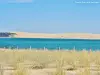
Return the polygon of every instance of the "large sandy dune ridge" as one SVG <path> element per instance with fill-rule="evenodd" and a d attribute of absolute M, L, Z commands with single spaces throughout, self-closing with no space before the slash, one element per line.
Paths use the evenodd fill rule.
<path fill-rule="evenodd" d="M 16 33 L 15 37 L 18 38 L 63 38 L 76 39 L 100 39 L 100 34 L 84 33 L 61 33 L 57 34 L 45 33 L 35 33 L 21 32 L 14 32 Z"/>

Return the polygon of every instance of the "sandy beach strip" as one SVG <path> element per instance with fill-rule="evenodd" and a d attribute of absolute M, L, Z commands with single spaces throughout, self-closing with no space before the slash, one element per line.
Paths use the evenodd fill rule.
<path fill-rule="evenodd" d="M 18 38 L 55 38 L 68 39 L 100 39 L 100 34 L 84 33 L 60 33 L 56 34 L 44 33 L 35 33 L 21 32 L 13 32 L 17 34 L 13 37 Z"/>

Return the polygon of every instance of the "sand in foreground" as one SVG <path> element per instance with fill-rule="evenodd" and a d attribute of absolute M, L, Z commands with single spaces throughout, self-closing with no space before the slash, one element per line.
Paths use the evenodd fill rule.
<path fill-rule="evenodd" d="M 90 51 L 91 52 L 85 51 L 56 51 L 58 50 L 52 51 L 35 50 L 7 50 L 1 49 L 0 52 L 0 74 L 2 75 L 3 72 L 3 75 L 99 75 L 100 73 L 100 52 L 98 51 L 94 52 Z"/>

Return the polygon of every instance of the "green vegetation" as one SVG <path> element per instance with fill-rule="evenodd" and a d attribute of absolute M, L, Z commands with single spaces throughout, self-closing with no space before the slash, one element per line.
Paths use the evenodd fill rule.
<path fill-rule="evenodd" d="M 14 33 L 10 33 L 10 35 L 9 36 L 13 38 L 16 37 L 14 36 L 18 34 Z"/>

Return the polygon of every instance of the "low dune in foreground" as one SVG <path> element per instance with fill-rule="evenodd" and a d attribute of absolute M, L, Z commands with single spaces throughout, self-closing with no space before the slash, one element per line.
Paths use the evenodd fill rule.
<path fill-rule="evenodd" d="M 100 34 L 95 34 L 81 33 L 68 33 L 60 34 L 56 34 L 42 33 L 35 33 L 21 32 L 14 32 L 16 33 L 15 37 L 18 38 L 63 38 L 76 39 L 100 39 Z"/>
<path fill-rule="evenodd" d="M 18 49 L 12 50 L 10 49 L 6 50 L 0 49 L 0 75 L 100 75 L 100 52 L 98 51 L 88 51 L 90 52 L 83 50 L 85 51 L 68 50 L 70 51 L 62 50 L 60 51 L 56 50 L 52 51 L 48 50 L 49 51 L 41 50 L 34 49 L 30 50 L 22 49 L 16 50 Z"/>

